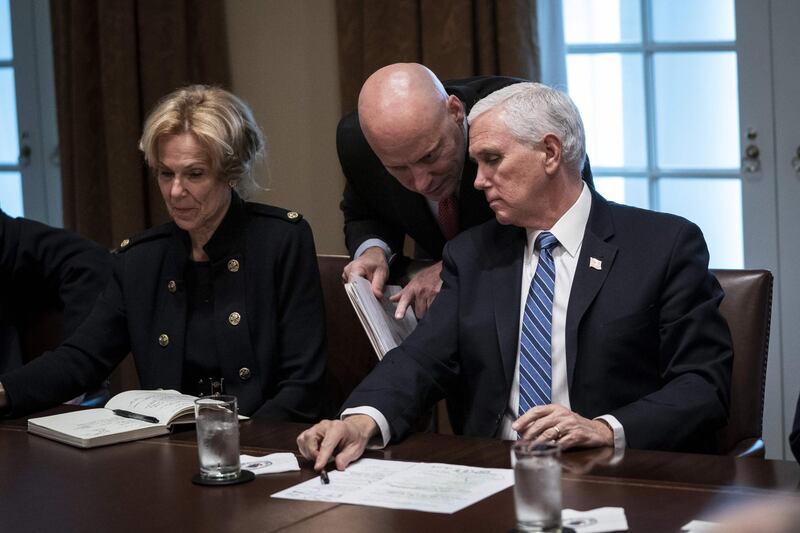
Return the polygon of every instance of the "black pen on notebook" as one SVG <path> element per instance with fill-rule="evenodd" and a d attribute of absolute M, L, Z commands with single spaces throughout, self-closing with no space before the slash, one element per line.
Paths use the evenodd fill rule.
<path fill-rule="evenodd" d="M 114 409 L 113 412 L 115 415 L 120 416 L 126 418 L 133 419 L 156 424 L 160 421 L 154 417 L 140 414 L 125 410 L 119 409 Z"/>

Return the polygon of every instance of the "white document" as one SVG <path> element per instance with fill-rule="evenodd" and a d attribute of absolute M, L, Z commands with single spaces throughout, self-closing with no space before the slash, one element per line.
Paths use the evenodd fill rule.
<path fill-rule="evenodd" d="M 324 486 L 317 477 L 274 494 L 271 497 L 309 501 L 322 501 L 452 514 L 513 485 L 514 475 L 511 469 L 482 468 L 435 463 L 421 463 L 368 459 L 361 459 L 343 471 L 334 470 L 328 473 L 331 482 Z"/>
<path fill-rule="evenodd" d="M 359 276 L 351 276 L 350 281 L 345 284 L 345 290 L 366 332 L 379 360 L 389 351 L 397 346 L 415 329 L 417 322 L 412 309 L 409 307 L 403 319 L 398 321 L 394 316 L 397 304 L 388 299 L 400 291 L 402 287 L 395 285 L 385 285 L 383 299 L 379 300 L 373 295 L 370 283 L 367 279 Z"/>
<path fill-rule="evenodd" d="M 681 528 L 681 531 L 685 531 L 691 533 L 707 533 L 719 531 L 720 527 L 720 523 L 706 521 L 696 520 L 692 520 Z"/>

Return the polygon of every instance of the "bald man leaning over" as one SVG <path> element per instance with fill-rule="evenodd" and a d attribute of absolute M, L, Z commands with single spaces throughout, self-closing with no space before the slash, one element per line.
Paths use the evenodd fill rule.
<path fill-rule="evenodd" d="M 375 296 L 381 297 L 389 271 L 389 260 L 395 254 L 401 254 L 406 234 L 415 241 L 418 256 L 438 261 L 434 265 L 418 273 L 394 299 L 399 302 L 396 316 L 403 317 L 407 306 L 413 304 L 417 317 L 423 316 L 441 287 L 441 261 L 443 245 L 458 233 L 493 218 L 493 214 L 483 193 L 473 187 L 478 167 L 469 159 L 466 115 L 478 100 L 499 89 L 525 80 L 507 77 L 480 77 L 440 82 L 430 70 L 420 64 L 400 63 L 381 68 L 368 78 L 359 95 L 358 110 L 342 118 L 337 129 L 337 151 L 347 181 L 341 206 L 345 220 L 346 245 L 354 260 L 345 267 L 343 277 L 346 282 L 350 274 L 357 274 L 370 279 Z M 584 179 L 591 185 L 591 172 L 587 161 L 583 171 Z"/>

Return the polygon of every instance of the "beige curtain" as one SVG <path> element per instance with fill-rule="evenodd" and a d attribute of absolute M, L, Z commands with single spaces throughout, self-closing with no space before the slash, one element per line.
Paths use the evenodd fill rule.
<path fill-rule="evenodd" d="M 116 246 L 121 239 L 167 219 L 155 182 L 148 178 L 137 145 L 145 115 L 158 99 L 177 87 L 190 83 L 207 83 L 228 86 L 230 78 L 223 0 L 51 0 L 51 7 L 65 225 L 109 247 Z"/>
<path fill-rule="evenodd" d="M 384 65 L 401 61 L 419 62 L 429 67 L 442 79 L 465 77 L 476 75 L 506 75 L 538 80 L 540 75 L 536 20 L 536 0 L 337 0 L 337 17 L 342 105 L 342 113 L 355 109 L 358 93 L 363 82 L 373 72 Z"/>

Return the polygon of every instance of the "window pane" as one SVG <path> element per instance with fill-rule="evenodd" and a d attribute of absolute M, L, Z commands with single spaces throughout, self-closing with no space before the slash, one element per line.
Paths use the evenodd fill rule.
<path fill-rule="evenodd" d="M 641 20 L 639 0 L 563 0 L 564 38 L 567 45 L 571 44 L 637 42 L 641 42 Z"/>
<path fill-rule="evenodd" d="M 625 166 L 642 168 L 646 166 L 646 148 L 643 63 L 642 54 L 610 54 L 567 54 L 567 68 L 569 93 L 580 110 L 587 136 L 587 150 L 593 167 L 620 167 Z"/>
<path fill-rule="evenodd" d="M 12 60 L 12 43 L 11 26 L 9 0 L 0 0 L 0 60 Z"/>
<path fill-rule="evenodd" d="M 19 149 L 17 116 L 16 111 L 16 100 L 13 68 L 0 68 L 0 164 L 18 164 Z"/>
<path fill-rule="evenodd" d="M 21 181 L 21 176 L 19 172 L 0 172 L 0 209 L 10 216 L 15 217 L 23 216 L 23 203 Z"/>
<path fill-rule="evenodd" d="M 621 204 L 647 209 L 650 207 L 648 181 L 646 177 L 630 177 L 626 178 L 622 177 L 600 177 L 594 176 L 595 189 L 606 199 Z"/>
<path fill-rule="evenodd" d="M 743 268 L 743 240 L 742 221 L 741 180 L 737 178 L 727 179 L 697 179 L 663 178 L 658 180 L 659 210 L 680 215 L 697 224 L 703 232 L 710 252 L 710 267 L 715 268 Z"/>
<path fill-rule="evenodd" d="M 716 168 L 739 169 L 739 128 L 736 52 L 700 52 L 694 53 L 662 53 L 654 55 L 657 153 L 659 168 Z"/>
<path fill-rule="evenodd" d="M 659 41 L 731 41 L 735 40 L 734 0 L 652 0 L 652 19 L 654 40 Z"/>

